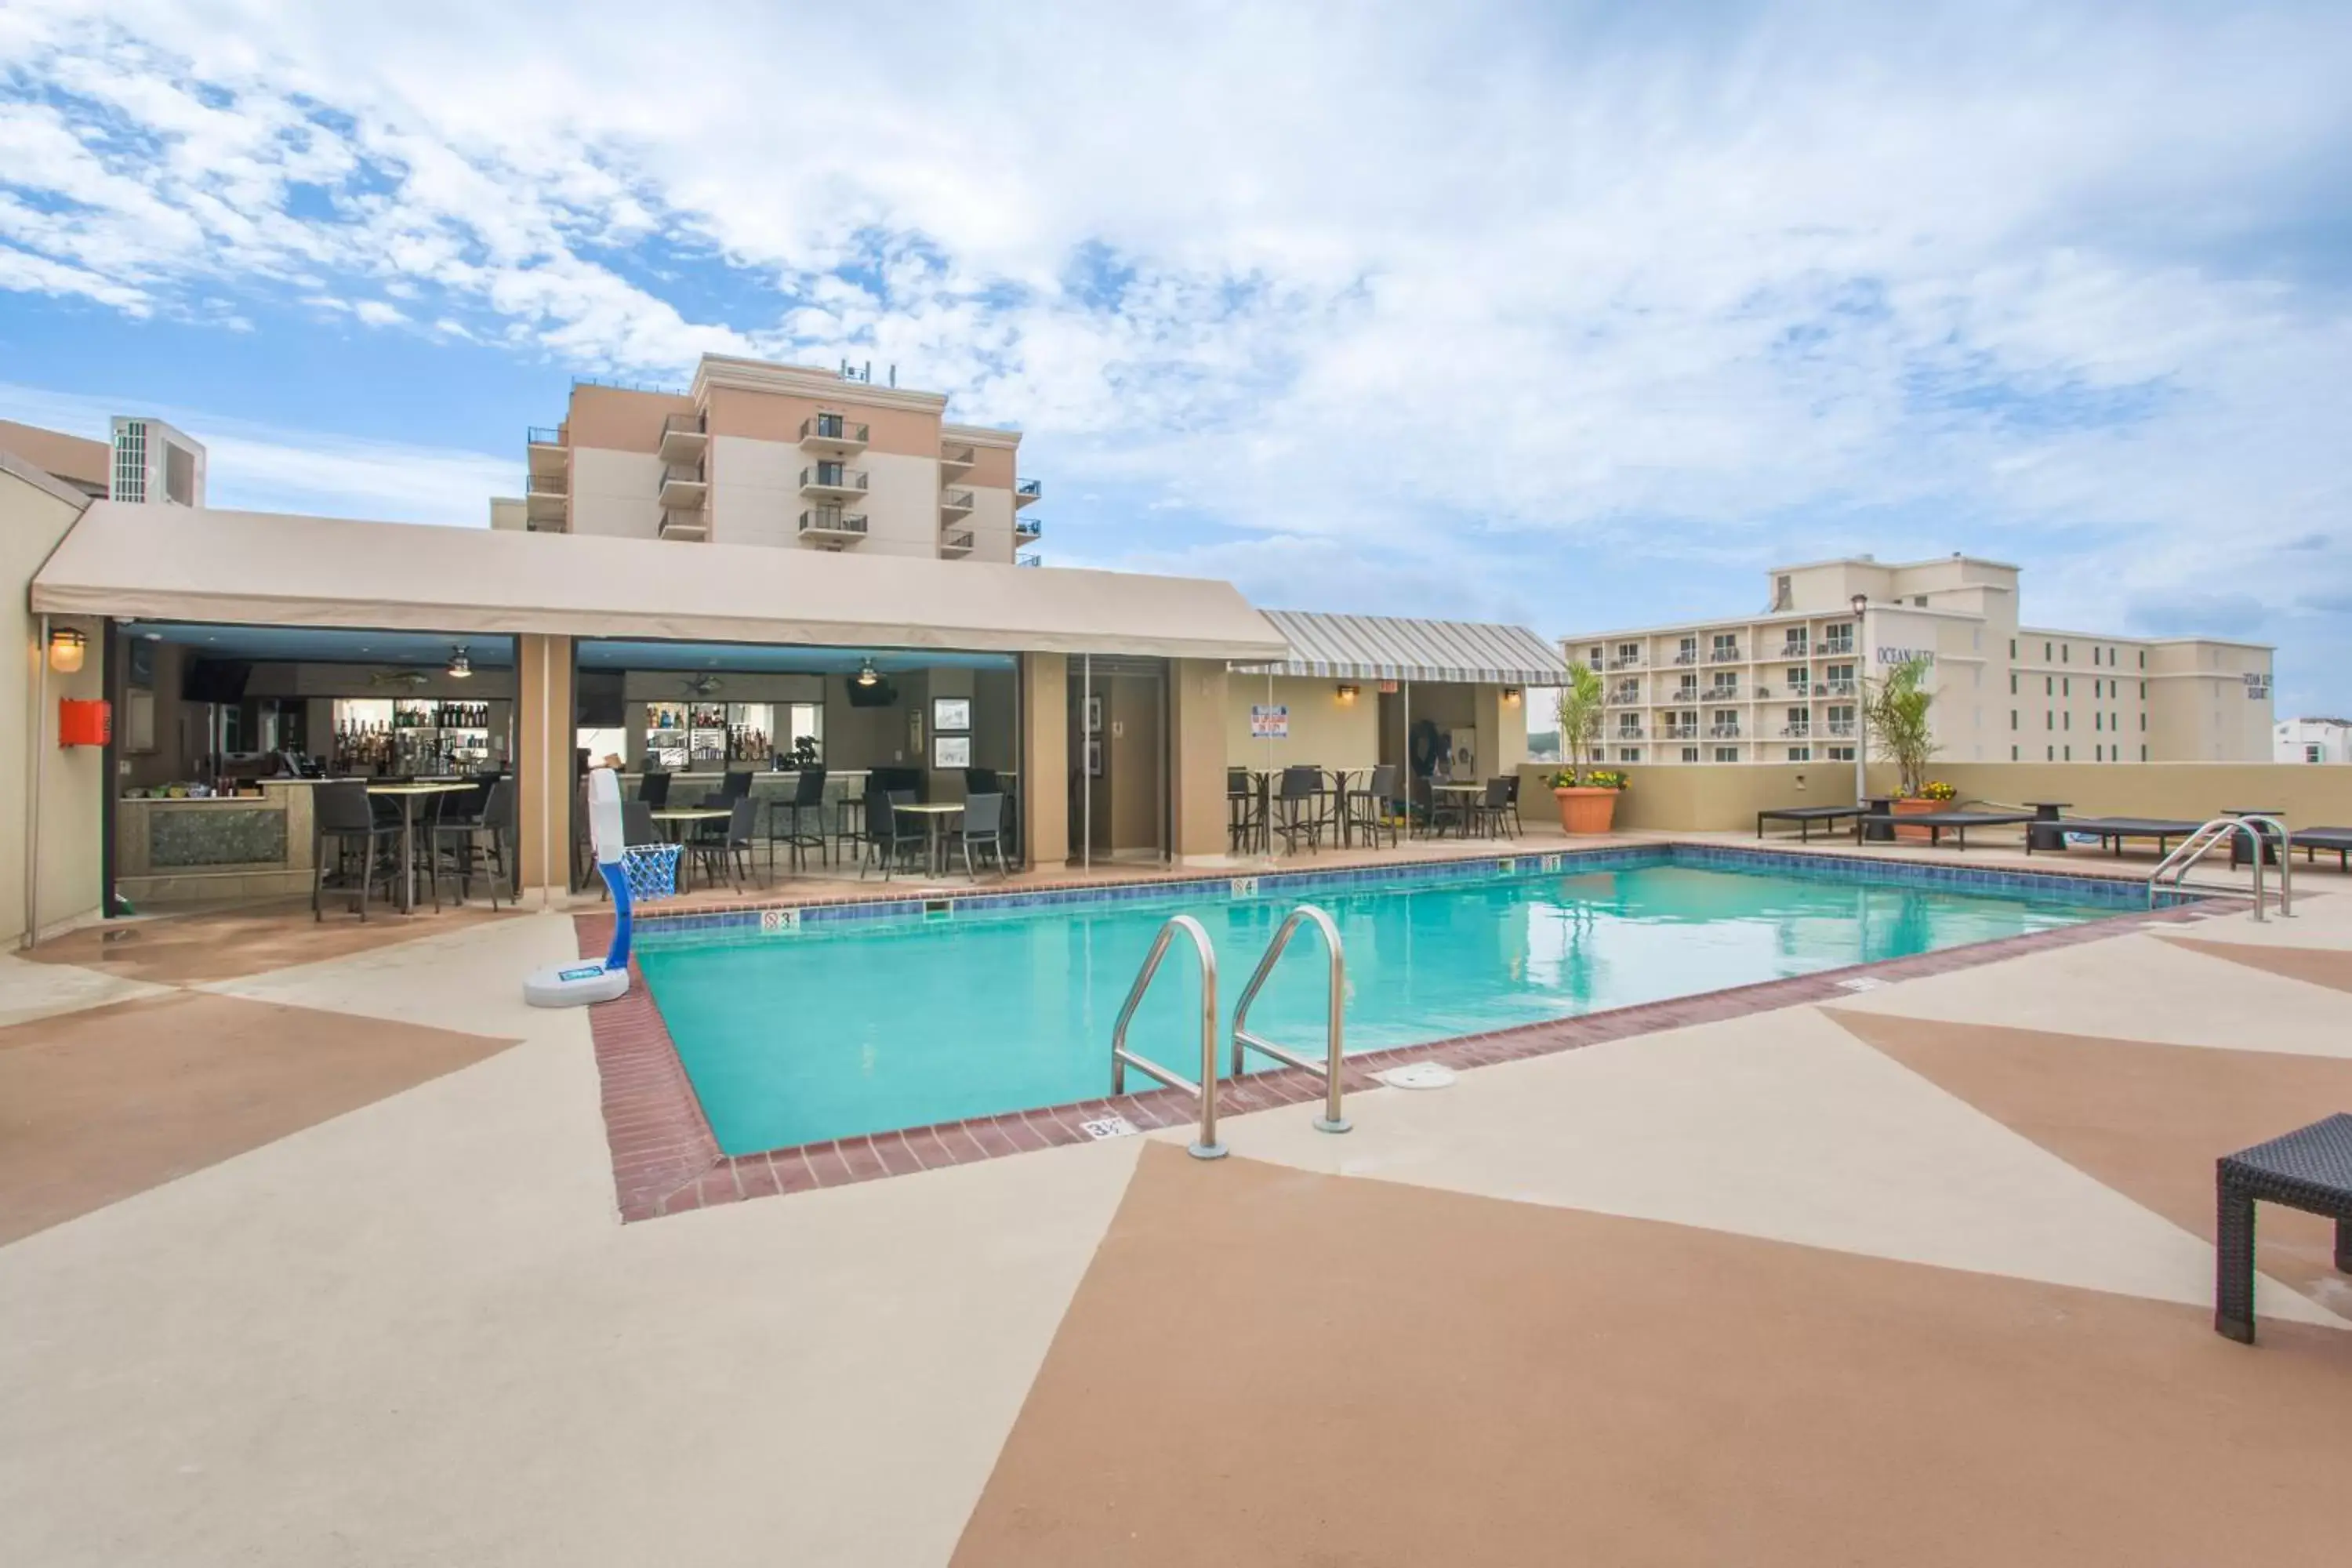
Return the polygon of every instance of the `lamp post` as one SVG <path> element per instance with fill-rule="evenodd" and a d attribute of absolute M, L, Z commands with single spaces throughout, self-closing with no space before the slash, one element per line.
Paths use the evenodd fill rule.
<path fill-rule="evenodd" d="M 1868 642 L 1865 623 L 1868 601 L 1866 595 L 1857 593 L 1852 596 L 1850 603 L 1855 620 L 1854 634 L 1856 655 L 1854 778 L 1855 805 L 1866 809 L 1866 784 L 1865 778 L 1867 739 L 1866 702 L 1863 682 L 1866 677 Z"/>

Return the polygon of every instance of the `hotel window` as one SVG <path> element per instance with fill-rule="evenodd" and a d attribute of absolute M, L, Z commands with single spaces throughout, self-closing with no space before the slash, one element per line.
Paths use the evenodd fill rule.
<path fill-rule="evenodd" d="M 2148 748 L 2143 743 L 2139 749 L 2139 760 L 2144 763 L 2148 760 Z"/>
<path fill-rule="evenodd" d="M 1727 660 L 1737 658 L 1737 644 L 1736 634 L 1713 634 L 1711 639 L 1712 656 L 1718 659 Z"/>
<path fill-rule="evenodd" d="M 2138 714 L 2138 729 L 2144 733 L 2147 727 L 2147 716 L 2144 710 Z"/>
<path fill-rule="evenodd" d="M 1787 668 L 1783 677 L 1792 696 L 1803 696 L 1810 689 L 1810 668 L 1805 666 L 1791 666 Z"/>
<path fill-rule="evenodd" d="M 1737 763 L 1739 759 L 1738 748 L 1735 746 L 1717 746 L 1714 751 L 1714 761 L 1718 763 Z"/>
<path fill-rule="evenodd" d="M 2045 710 L 2045 731 L 2054 731 L 2055 725 L 2055 716 L 2052 710 Z"/>
<path fill-rule="evenodd" d="M 2045 696 L 2055 696 L 2055 678 L 2045 676 Z"/>
<path fill-rule="evenodd" d="M 1808 762 L 1812 759 L 1810 746 L 1793 745 L 1788 748 L 1788 760 L 1791 762 Z"/>
<path fill-rule="evenodd" d="M 2071 645 L 2060 645 L 2060 658 L 2062 663 L 2071 663 Z"/>
<path fill-rule="evenodd" d="M 2013 743 L 2011 747 L 2011 762 L 2021 761 L 2021 748 Z"/>
<path fill-rule="evenodd" d="M 2146 680 L 2141 680 L 2138 684 L 2138 696 L 2141 700 L 2146 700 L 2147 696 L 2147 689 Z"/>
<path fill-rule="evenodd" d="M 2053 646 L 2050 641 L 2045 641 L 2044 649 L 2044 657 L 2045 664 L 2053 658 Z"/>
<path fill-rule="evenodd" d="M 2010 710 L 2010 727 L 2013 731 L 2019 729 L 2019 710 Z"/>
<path fill-rule="evenodd" d="M 2062 729 L 2071 732 L 2071 709 L 2063 715 Z"/>
<path fill-rule="evenodd" d="M 2095 761 L 2105 761 L 2104 745 L 2095 746 Z"/>
<path fill-rule="evenodd" d="M 1640 747 L 1621 747 L 1618 752 L 1618 760 L 1622 763 L 1640 763 L 1642 754 Z"/>
<path fill-rule="evenodd" d="M 1677 700 L 1696 701 L 1697 695 L 1696 675 L 1686 673 L 1679 678 L 1677 691 Z"/>
<path fill-rule="evenodd" d="M 1697 763 L 1700 760 L 1700 748 L 1694 746 L 1685 746 L 1681 749 L 1681 762 L 1687 763 Z"/>
<path fill-rule="evenodd" d="M 2095 731 L 2104 731 L 2105 725 L 2105 715 L 2095 711 Z"/>
<path fill-rule="evenodd" d="M 1696 659 L 1697 642 L 1695 636 L 1686 636 L 1679 638 L 1676 658 L 1676 663 L 1686 664 L 1695 663 Z"/>
<path fill-rule="evenodd" d="M 2018 657 L 2018 640 L 2013 638 L 2010 640 L 2010 658 L 2013 660 Z"/>
<path fill-rule="evenodd" d="M 2138 650 L 2137 662 L 2138 668 L 2145 669 L 2147 659 L 2146 649 Z"/>
<path fill-rule="evenodd" d="M 2063 747 L 2063 755 L 2062 760 L 2071 762 L 2071 745 L 2067 745 Z"/>
<path fill-rule="evenodd" d="M 2305 744 L 2305 763 L 2321 763 L 2324 760 L 2324 747 L 2319 744 Z"/>
<path fill-rule="evenodd" d="M 1620 644 L 1618 650 L 1621 664 L 1629 667 L 1639 663 L 1641 658 L 1641 644 L 1629 642 Z"/>
<path fill-rule="evenodd" d="M 1827 748 L 1826 760 L 1832 762 L 1853 762 L 1855 749 L 1852 746 L 1832 746 Z"/>
<path fill-rule="evenodd" d="M 2062 681 L 2062 695 L 2071 698 L 2071 679 L 2069 678 Z"/>
<path fill-rule="evenodd" d="M 2045 746 L 2045 761 L 2056 761 L 2055 746 Z"/>
<path fill-rule="evenodd" d="M 1597 644 L 1590 648 L 1587 663 L 1593 668 L 1600 669 L 1603 663 L 1603 648 Z"/>
<path fill-rule="evenodd" d="M 2009 678 L 2011 694 L 2015 695 L 2019 693 L 2019 679 L 2016 671 L 2011 671 Z"/>

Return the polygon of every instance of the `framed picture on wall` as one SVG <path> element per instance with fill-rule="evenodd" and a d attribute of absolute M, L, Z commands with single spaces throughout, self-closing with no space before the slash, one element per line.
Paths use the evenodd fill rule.
<path fill-rule="evenodd" d="M 933 698 L 932 727 L 935 733 L 968 731 L 971 728 L 971 699 L 959 697 Z"/>
<path fill-rule="evenodd" d="M 1085 701 L 1084 726 L 1085 734 L 1093 735 L 1100 733 L 1103 726 L 1103 698 L 1098 694 L 1087 696 Z"/>
<path fill-rule="evenodd" d="M 940 770 L 963 769 L 971 766 L 971 738 L 968 735 L 935 735 L 933 742 L 933 767 Z"/>
<path fill-rule="evenodd" d="M 1088 777 L 1100 777 L 1103 773 L 1103 757 L 1102 742 L 1098 739 L 1090 739 L 1086 742 L 1085 752 L 1086 771 Z"/>

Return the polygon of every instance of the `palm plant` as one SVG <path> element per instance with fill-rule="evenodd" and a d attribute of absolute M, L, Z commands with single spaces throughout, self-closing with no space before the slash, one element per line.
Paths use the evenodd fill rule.
<path fill-rule="evenodd" d="M 1893 668 L 1884 679 L 1866 682 L 1864 710 L 1870 735 L 1881 752 L 1897 765 L 1900 794 L 1906 799 L 1919 798 L 1925 787 L 1927 766 L 1937 751 L 1929 716 L 1934 697 L 1923 685 L 1929 665 L 1926 658 L 1914 657 Z"/>
<path fill-rule="evenodd" d="M 1587 665 L 1576 664 L 1570 666 L 1568 684 L 1560 689 L 1557 710 L 1561 752 L 1569 762 L 1571 783 L 1581 784 L 1591 763 L 1598 760 L 1598 749 L 1604 715 L 1603 682 L 1600 674 Z"/>

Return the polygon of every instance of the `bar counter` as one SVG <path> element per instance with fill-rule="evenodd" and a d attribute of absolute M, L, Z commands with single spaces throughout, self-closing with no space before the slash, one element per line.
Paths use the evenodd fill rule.
<path fill-rule="evenodd" d="M 203 798 L 125 797 L 116 801 L 116 880 L 118 891 L 136 904 L 308 891 L 312 873 L 312 816 L 310 780 L 275 779 L 261 782 L 261 794 Z"/>

